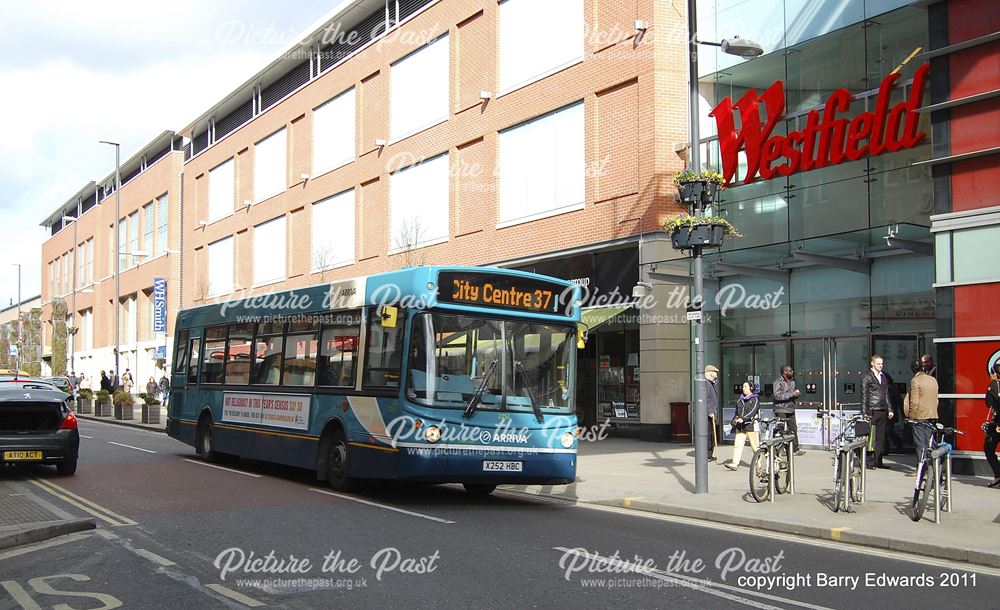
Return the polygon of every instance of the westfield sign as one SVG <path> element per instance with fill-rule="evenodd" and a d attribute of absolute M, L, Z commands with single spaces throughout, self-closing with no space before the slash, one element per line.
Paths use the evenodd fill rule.
<path fill-rule="evenodd" d="M 759 176 L 768 180 L 777 174 L 783 176 L 859 159 L 865 155 L 875 156 L 915 146 L 927 136 L 917 129 L 919 117 L 916 111 L 922 104 L 923 91 L 930 65 L 926 63 L 915 72 L 909 99 L 889 108 L 892 90 L 900 75 L 894 72 L 881 82 L 873 111 L 862 112 L 850 119 L 837 116 L 849 111 L 853 99 L 849 89 L 836 89 L 826 102 L 824 110 L 814 109 L 807 114 L 805 129 L 782 135 L 771 135 L 786 109 L 783 81 L 777 81 L 760 95 L 752 88 L 733 105 L 732 98 L 726 98 L 709 113 L 717 120 L 723 173 L 727 186 L 736 178 L 739 151 L 745 150 L 747 169 L 742 183 L 751 183 Z M 762 126 L 760 108 L 762 103 L 767 117 Z M 735 127 L 735 111 L 740 115 L 740 130 Z"/>

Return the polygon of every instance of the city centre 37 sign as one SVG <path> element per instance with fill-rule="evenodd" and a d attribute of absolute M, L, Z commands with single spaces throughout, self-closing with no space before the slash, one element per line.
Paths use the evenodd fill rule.
<path fill-rule="evenodd" d="M 861 112 L 852 119 L 836 118 L 837 113 L 847 113 L 853 98 L 848 88 L 835 89 L 822 110 L 814 109 L 808 112 L 805 129 L 782 135 L 770 135 L 786 110 L 783 81 L 777 81 L 759 96 L 752 88 L 733 105 L 732 98 L 726 98 L 711 111 L 718 128 L 723 173 L 727 185 L 737 178 L 738 152 L 746 150 L 747 169 L 742 183 L 752 183 L 758 176 L 768 180 L 776 174 L 783 176 L 859 159 L 865 155 L 875 156 L 917 146 L 927 135 L 917 129 L 920 116 L 916 112 L 922 103 L 923 91 L 930 65 L 926 64 L 918 69 L 914 76 L 909 99 L 889 108 L 892 90 L 900 76 L 897 72 L 885 78 L 880 85 L 874 111 Z M 763 102 L 767 121 L 762 127 L 759 106 Z M 734 109 L 739 112 L 741 126 L 738 131 L 735 127 Z"/>

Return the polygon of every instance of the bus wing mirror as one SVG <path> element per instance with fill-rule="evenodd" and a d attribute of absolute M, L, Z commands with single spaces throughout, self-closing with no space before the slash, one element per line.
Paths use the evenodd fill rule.
<path fill-rule="evenodd" d="M 578 326 L 577 331 L 577 345 L 578 349 L 584 349 L 589 336 L 589 330 L 582 326 Z"/>
<path fill-rule="evenodd" d="M 383 328 L 395 328 L 397 324 L 398 308 L 394 306 L 383 305 L 378 308 L 376 312 L 380 319 L 380 323 Z"/>

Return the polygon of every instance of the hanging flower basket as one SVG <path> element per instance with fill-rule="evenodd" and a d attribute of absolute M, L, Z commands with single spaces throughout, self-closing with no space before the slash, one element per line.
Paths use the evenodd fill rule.
<path fill-rule="evenodd" d="M 664 231 L 671 234 L 672 244 L 675 249 L 690 249 L 696 246 L 709 247 L 721 247 L 724 237 L 742 237 L 741 233 L 724 218 L 716 216 L 708 217 L 683 214 L 669 218 L 663 227 Z"/>
<path fill-rule="evenodd" d="M 712 204 L 716 200 L 719 190 L 724 188 L 724 177 L 720 173 L 707 170 L 698 173 L 686 170 L 677 175 L 674 179 L 674 183 L 679 190 L 681 200 L 689 205 L 693 205 L 699 202 L 706 205 Z"/>

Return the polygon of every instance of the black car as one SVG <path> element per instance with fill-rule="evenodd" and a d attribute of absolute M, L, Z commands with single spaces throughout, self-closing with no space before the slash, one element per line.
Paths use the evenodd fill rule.
<path fill-rule="evenodd" d="M 80 439 L 75 416 L 69 406 L 69 396 L 46 381 L 18 379 L 0 380 L 0 464 L 17 463 L 38 463 L 55 465 L 60 474 L 71 475 L 76 472 Z"/>

